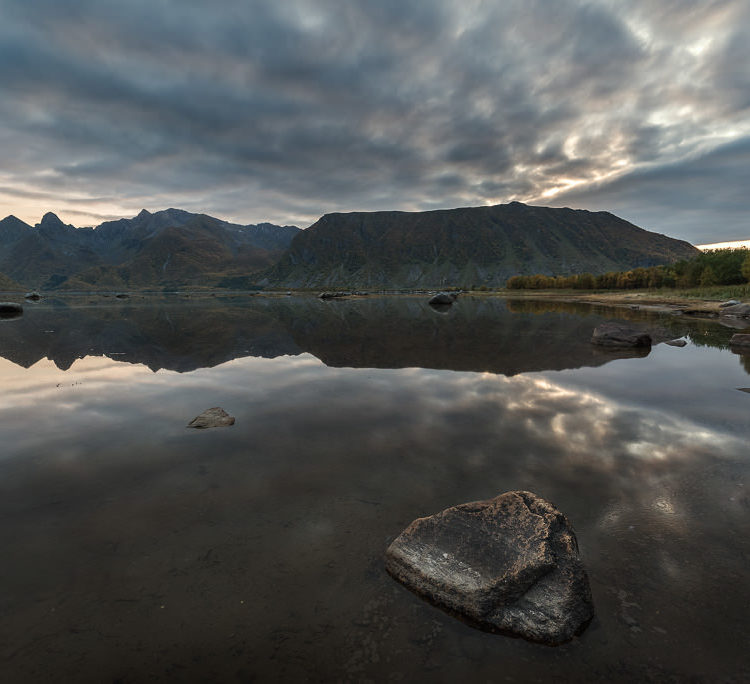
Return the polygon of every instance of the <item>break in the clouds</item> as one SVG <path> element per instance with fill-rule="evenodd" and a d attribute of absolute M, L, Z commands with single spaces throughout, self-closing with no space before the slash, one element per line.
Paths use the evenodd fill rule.
<path fill-rule="evenodd" d="M 266 220 L 307 225 L 324 212 L 387 209 L 411 210 L 520 201 L 610 210 L 650 229 L 701 243 L 750 237 L 745 208 L 750 180 L 750 7 L 745 0 L 495 0 L 219 0 L 209 3 L 196 0 L 0 0 L 0 210 L 34 222 L 47 209 L 78 225 L 173 205 L 247 223 Z"/>

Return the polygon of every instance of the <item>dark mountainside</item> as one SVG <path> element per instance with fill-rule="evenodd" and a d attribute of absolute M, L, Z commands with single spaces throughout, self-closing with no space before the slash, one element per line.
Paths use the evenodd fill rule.
<path fill-rule="evenodd" d="M 1 273 L 0 274 L 0 292 L 12 292 L 23 291 L 24 288 L 18 283 L 7 276 Z"/>
<path fill-rule="evenodd" d="M 607 212 L 537 207 L 514 202 L 506 205 L 419 212 L 388 212 L 329 214 L 295 237 L 279 263 L 267 271 L 261 284 L 284 287 L 385 287 L 502 286 L 511 275 L 521 274 L 566 275 L 585 272 L 598 273 L 667 263 L 695 256 L 699 250 L 686 242 L 644 230 Z"/>
<path fill-rule="evenodd" d="M 63 223 L 55 214 L 49 213 L 33 228 L 12 215 L 0 221 L 0 272 L 28 288 L 79 290 L 102 289 L 165 289 L 189 286 L 205 286 L 244 288 L 254 284 L 247 275 L 267 268 L 276 262 L 300 229 L 292 226 L 277 226 L 266 223 L 244 226 L 230 223 L 205 215 L 173 209 L 151 213 L 144 210 L 134 218 L 105 222 L 94 228 L 77 228 Z"/>

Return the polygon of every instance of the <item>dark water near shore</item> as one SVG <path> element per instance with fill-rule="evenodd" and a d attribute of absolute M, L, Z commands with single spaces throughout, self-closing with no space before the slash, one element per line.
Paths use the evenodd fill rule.
<path fill-rule="evenodd" d="M 23 318 L 0 322 L 0 660 L 2 682 L 279 681 L 750 682 L 747 607 L 750 603 L 750 392 L 750 362 L 726 348 L 733 331 L 718 324 L 640 312 L 462 297 L 448 313 L 433 312 L 420 298 L 322 302 L 310 298 L 92 301 L 27 305 Z M 562 647 L 550 648 L 472 630 L 412 595 L 385 575 L 382 560 L 386 546 L 411 520 L 459 503 L 486 498 L 511 489 L 530 489 L 554 502 L 572 520 L 590 577 L 598 617 L 581 637 Z M 588 344 L 597 322 L 622 316 L 660 330 L 663 339 L 685 335 L 690 344 L 682 349 L 659 344 L 647 355 L 604 352 Z M 222 406 L 237 419 L 232 428 L 198 431 L 184 428 L 191 418 L 210 406 Z"/>

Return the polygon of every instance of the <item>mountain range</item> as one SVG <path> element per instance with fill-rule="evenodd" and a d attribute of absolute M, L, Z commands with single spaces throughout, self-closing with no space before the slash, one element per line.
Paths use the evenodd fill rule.
<path fill-rule="evenodd" d="M 0 222 L 0 273 L 27 288 L 79 290 L 102 289 L 164 289 L 203 286 L 243 288 L 253 284 L 247 275 L 268 267 L 278 260 L 300 229 L 294 226 L 279 226 L 267 223 L 252 225 L 233 224 L 210 216 L 176 209 L 169 209 L 153 213 L 143 210 L 136 217 L 105 222 L 93 228 L 78 228 L 65 224 L 53 213 L 46 213 L 40 223 L 33 227 L 11 215 Z"/>
<path fill-rule="evenodd" d="M 502 205 L 418 212 L 366 212 L 326 214 L 305 231 L 293 226 L 234 224 L 203 214 L 171 209 L 151 213 L 143 209 L 136 217 L 105 222 L 94 228 L 74 228 L 48 212 L 34 228 L 11 215 L 0 222 L 0 290 L 31 288 L 46 290 L 168 290 L 194 287 L 245 289 L 260 287 L 305 288 L 438 288 L 448 286 L 502 286 L 511 275 L 540 273 L 558 275 L 626 270 L 692 258 L 699 251 L 689 243 L 645 230 L 607 212 L 540 207 L 514 202 Z"/>
<path fill-rule="evenodd" d="M 262 282 L 282 287 L 356 287 L 429 287 L 482 285 L 503 286 L 509 277 L 516 274 L 566 275 L 585 272 L 602 273 L 667 263 L 696 256 L 699 250 L 686 242 L 644 230 L 610 213 L 512 204 L 420 212 L 333 213 L 324 216 L 309 228 L 297 235 L 278 264 L 269 270 Z"/>

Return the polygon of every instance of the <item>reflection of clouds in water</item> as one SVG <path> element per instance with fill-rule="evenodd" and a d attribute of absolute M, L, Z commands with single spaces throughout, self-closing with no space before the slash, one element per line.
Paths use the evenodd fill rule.
<path fill-rule="evenodd" d="M 73 476 L 95 466 L 95 455 L 118 453 L 134 469 L 179 452 L 201 454 L 209 439 L 229 456 L 242 453 L 242 468 L 259 468 L 254 477 L 286 493 L 310 486 L 323 473 L 387 492 L 404 501 L 415 496 L 430 497 L 448 481 L 455 483 L 456 499 L 486 497 L 512 487 L 541 488 L 543 496 L 564 501 L 579 492 L 598 515 L 598 528 L 622 524 L 637 511 L 647 512 L 653 524 L 661 525 L 670 504 L 671 526 L 691 513 L 670 492 L 679 492 L 684 468 L 700 467 L 744 454 L 744 440 L 662 411 L 640 409 L 592 391 L 564 386 L 554 377 L 532 374 L 513 377 L 416 369 L 390 370 L 328 369 L 310 354 L 271 360 L 254 358 L 238 359 L 214 368 L 182 374 L 92 358 L 80 360 L 66 374 L 38 364 L 27 372 L 41 381 L 4 399 L 2 434 L 6 458 L 32 452 L 45 454 L 41 463 Z M 236 425 L 210 437 L 185 433 L 187 420 L 212 405 L 223 405 L 237 420 Z M 57 389 L 55 382 L 62 377 L 67 384 Z M 34 429 L 43 420 L 44 430 Z"/>
<path fill-rule="evenodd" d="M 717 425 L 698 425 L 666 409 L 647 408 L 587 386 L 574 387 L 569 373 L 504 376 L 417 369 L 389 370 L 327 368 L 311 355 L 270 360 L 247 358 L 190 373 L 159 372 L 100 359 L 82 359 L 67 373 L 34 367 L 38 382 L 2 401 L 0 498 L 14 523 L 4 529 L 21 587 L 31 571 L 39 588 L 17 611 L 33 610 L 39 596 L 61 596 L 85 607 L 92 585 L 100 596 L 142 595 L 144 586 L 165 594 L 167 606 L 182 604 L 194 614 L 218 614 L 195 643 L 235 630 L 262 636 L 307 625 L 331 624 L 331 635 L 309 648 L 337 650 L 366 598 L 383 600 L 384 652 L 394 653 L 423 628 L 422 613 L 382 575 L 382 553 L 391 539 L 416 517 L 515 488 L 531 489 L 556 503 L 572 520 L 592 581 L 599 621 L 575 647 L 583 661 L 619 663 L 623 658 L 669 658 L 663 641 L 654 640 L 654 628 L 679 630 L 682 643 L 708 643 L 712 633 L 723 643 L 747 597 L 743 584 L 725 579 L 745 572 L 748 502 L 743 490 L 745 442 Z M 221 405 L 238 419 L 234 427 L 196 432 L 184 428 L 188 419 L 212 405 Z M 449 636 L 435 652 L 442 668 L 457 660 L 456 643 L 479 646 L 486 635 L 468 634 L 446 622 Z M 477 661 L 496 667 L 518 658 L 518 643 L 494 642 Z M 104 603 L 91 608 L 91 621 L 106 632 L 128 607 Z M 250 577 L 255 611 L 230 617 L 238 596 L 246 597 Z M 132 624 L 139 638 L 161 639 L 145 618 Z M 695 651 L 704 662 L 725 662 L 718 646 Z M 534 652 L 552 669 L 557 654 Z M 634 645 L 631 624 L 649 637 Z M 229 586 L 223 604 L 210 592 Z M 642 361 L 618 371 L 633 375 Z M 719 611 L 720 622 L 705 617 Z M 63 379 L 68 387 L 50 390 Z"/>
<path fill-rule="evenodd" d="M 647 411 L 623 405 L 596 392 L 566 386 L 536 374 L 507 377 L 490 374 L 461 373 L 416 369 L 390 370 L 325 369 L 315 357 L 305 355 L 275 359 L 241 358 L 214 368 L 182 374 L 166 371 L 153 373 L 144 367 L 91 357 L 77 361 L 69 372 L 60 372 L 46 362 L 27 370 L 3 367 L 4 390 L 0 408 L 24 422 L 23 411 L 33 405 L 37 419 L 42 413 L 51 423 L 45 430 L 72 437 L 88 418 L 101 428 L 134 421 L 145 426 L 158 420 L 173 420 L 177 408 L 182 420 L 219 396 L 228 398 L 239 423 L 262 414 L 264 420 L 288 432 L 317 432 L 315 425 L 345 441 L 349 430 L 359 431 L 364 444 L 373 447 L 397 440 L 412 446 L 440 440 L 454 449 L 455 456 L 480 467 L 515 448 L 518 457 L 552 466 L 552 459 L 589 470 L 642 468 L 644 462 L 683 460 L 699 455 L 741 453 L 738 439 L 653 408 Z"/>
<path fill-rule="evenodd" d="M 429 410 L 439 412 L 431 418 L 433 424 L 441 422 L 440 411 L 461 412 L 475 415 L 494 411 L 493 430 L 498 436 L 526 430 L 534 441 L 549 445 L 551 450 L 565 454 L 566 459 L 584 461 L 591 467 L 610 467 L 616 459 L 628 458 L 643 461 L 686 459 L 697 453 L 709 453 L 719 457 L 723 454 L 738 454 L 743 441 L 738 438 L 699 426 L 673 415 L 653 410 L 643 411 L 632 407 L 619 405 L 616 401 L 591 392 L 570 389 L 532 375 L 507 378 L 502 376 L 457 374 L 439 378 L 427 374 L 419 387 L 422 402 Z"/>

